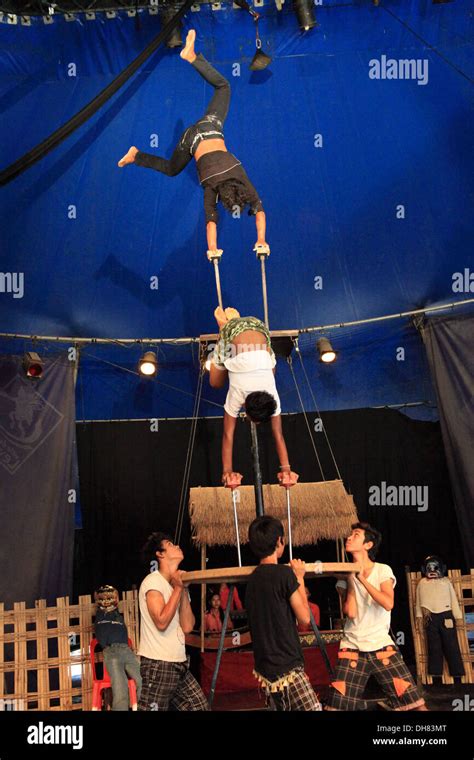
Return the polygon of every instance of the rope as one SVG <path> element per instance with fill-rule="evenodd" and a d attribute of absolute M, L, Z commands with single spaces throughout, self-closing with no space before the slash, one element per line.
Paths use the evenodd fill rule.
<path fill-rule="evenodd" d="M 179 544 L 181 536 L 182 529 L 185 511 L 185 504 L 188 491 L 190 474 L 198 419 L 198 414 L 201 398 L 202 389 L 205 372 L 205 365 L 202 361 L 196 392 L 190 434 L 188 445 L 185 467 L 182 484 L 179 504 L 175 537 L 175 543 Z"/>
<path fill-rule="evenodd" d="M 335 456 L 328 437 L 326 431 L 325 426 L 322 420 L 320 410 L 317 404 L 303 361 L 302 354 L 299 347 L 297 338 L 295 341 L 295 349 L 299 357 L 302 369 L 308 385 L 315 409 L 316 409 L 319 419 L 321 419 L 322 427 L 327 444 L 335 467 L 339 480 L 343 481 L 338 467 Z"/>
<path fill-rule="evenodd" d="M 300 392 L 293 367 L 291 355 L 286 358 L 294 381 L 300 404 L 304 417 L 315 455 L 321 474 L 323 480 L 326 480 L 319 457 L 317 451 L 316 446 L 312 434 L 306 411 L 305 410 Z"/>

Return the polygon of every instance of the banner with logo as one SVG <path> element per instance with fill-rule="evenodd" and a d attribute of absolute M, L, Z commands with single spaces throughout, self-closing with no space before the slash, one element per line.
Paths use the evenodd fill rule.
<path fill-rule="evenodd" d="M 437 394 L 441 428 L 459 526 L 468 567 L 474 567 L 474 364 L 474 318 L 471 314 L 458 317 L 436 318 L 428 320 L 422 332 L 433 380 Z"/>
<path fill-rule="evenodd" d="M 74 364 L 65 352 L 43 360 L 43 370 L 40 378 L 27 378 L 20 356 L 0 356 L 0 590 L 0 600 L 8 607 L 16 601 L 25 601 L 28 607 L 41 598 L 53 603 L 57 597 L 71 594 L 76 489 L 75 470 L 75 417 Z"/>

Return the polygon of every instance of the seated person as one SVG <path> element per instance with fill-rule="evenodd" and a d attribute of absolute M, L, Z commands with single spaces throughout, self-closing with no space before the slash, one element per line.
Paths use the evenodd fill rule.
<path fill-rule="evenodd" d="M 219 594 L 212 594 L 210 609 L 205 615 L 205 631 L 212 633 L 221 633 L 224 619 L 224 612 L 221 606 L 221 602 Z M 229 615 L 227 626 L 229 630 L 234 627 Z"/>
<path fill-rule="evenodd" d="M 220 584 L 219 592 L 221 608 L 225 611 L 229 594 L 229 587 L 225 582 Z M 237 589 L 234 585 L 234 589 L 231 604 L 230 611 L 243 611 L 243 606 L 238 593 Z"/>
<path fill-rule="evenodd" d="M 320 624 L 320 610 L 318 605 L 310 601 L 311 597 L 311 593 L 306 585 L 305 587 L 305 591 L 308 601 L 309 607 L 312 613 L 317 627 L 319 628 Z M 311 623 L 306 624 L 298 622 L 297 625 L 298 631 L 302 633 L 312 632 L 313 630 Z"/>

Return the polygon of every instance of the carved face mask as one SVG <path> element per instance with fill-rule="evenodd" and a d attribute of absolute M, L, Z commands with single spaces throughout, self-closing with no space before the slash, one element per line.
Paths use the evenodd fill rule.
<path fill-rule="evenodd" d="M 446 571 L 446 567 L 439 557 L 431 556 L 426 558 L 422 566 L 422 573 L 426 578 L 431 579 L 435 579 L 444 578 Z"/>
<path fill-rule="evenodd" d="M 95 593 L 95 599 L 99 608 L 107 612 L 112 611 L 118 607 L 119 599 L 118 591 L 113 586 L 107 585 L 103 585 Z"/>

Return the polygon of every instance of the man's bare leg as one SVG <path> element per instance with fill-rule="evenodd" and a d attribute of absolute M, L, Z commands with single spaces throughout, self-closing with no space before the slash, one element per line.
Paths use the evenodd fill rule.
<path fill-rule="evenodd" d="M 196 34 L 195 30 L 191 29 L 188 33 L 186 39 L 185 46 L 180 53 L 180 57 L 184 60 L 188 61 L 189 63 L 193 63 L 196 58 L 196 55 L 194 50 L 194 46 Z"/>

